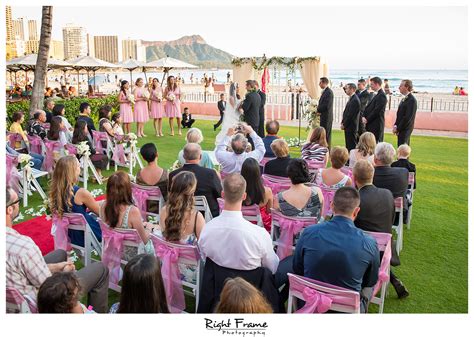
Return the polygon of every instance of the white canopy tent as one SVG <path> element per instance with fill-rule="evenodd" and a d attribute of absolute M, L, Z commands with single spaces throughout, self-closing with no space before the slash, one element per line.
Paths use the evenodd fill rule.
<path fill-rule="evenodd" d="M 87 55 L 73 59 L 67 61 L 71 64 L 71 68 L 77 71 L 78 81 L 78 94 L 79 92 L 79 74 L 81 70 L 86 70 L 89 79 L 89 71 L 93 71 L 94 81 L 94 91 L 95 89 L 95 71 L 102 70 L 114 68 L 120 68 L 119 66 L 91 56 Z"/>

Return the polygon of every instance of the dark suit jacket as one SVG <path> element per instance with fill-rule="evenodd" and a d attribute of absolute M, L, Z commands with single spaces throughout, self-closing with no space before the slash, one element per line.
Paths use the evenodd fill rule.
<path fill-rule="evenodd" d="M 359 97 L 356 94 L 352 95 L 347 103 L 343 113 L 342 122 L 341 122 L 344 127 L 344 131 L 357 132 L 358 130 L 359 124 L 360 102 Z"/>
<path fill-rule="evenodd" d="M 416 166 L 407 159 L 399 159 L 391 164 L 391 167 L 400 167 L 405 168 L 410 172 L 411 172 L 415 173 L 414 189 L 416 189 Z"/>
<path fill-rule="evenodd" d="M 404 209 L 408 208 L 407 198 L 408 178 L 408 170 L 405 168 L 394 167 L 384 166 L 375 167 L 374 177 L 373 180 L 373 184 L 378 187 L 387 189 L 391 191 L 394 198 L 401 197 L 405 198 L 403 203 Z"/>
<path fill-rule="evenodd" d="M 376 137 L 377 141 L 383 140 L 384 127 L 385 121 L 385 111 L 387 102 L 387 98 L 385 93 L 381 88 L 371 101 L 370 101 L 365 109 L 363 116 L 367 119 L 366 130 L 372 132 Z"/>
<path fill-rule="evenodd" d="M 185 171 L 193 172 L 195 174 L 197 181 L 197 185 L 195 193 L 196 196 L 205 196 L 209 205 L 210 210 L 214 218 L 219 215 L 219 207 L 216 199 L 221 197 L 222 187 L 221 182 L 215 170 L 202 167 L 197 164 L 185 164 L 182 168 L 176 170 L 169 173 L 168 190 L 170 189 L 173 177 L 180 172 Z"/>
<path fill-rule="evenodd" d="M 366 89 L 362 91 L 361 90 L 357 90 L 356 93 L 359 98 L 361 105 L 361 112 L 363 112 L 370 101 L 373 97 L 374 96 L 373 93 L 369 93 Z"/>
<path fill-rule="evenodd" d="M 395 218 L 395 213 L 394 200 L 392 194 L 389 190 L 383 188 L 379 188 L 373 185 L 368 185 L 363 187 L 359 190 L 360 198 L 360 210 L 357 217 L 354 222 L 357 227 L 365 231 L 388 233 L 391 233 L 392 228 Z"/>
<path fill-rule="evenodd" d="M 264 174 L 266 174 L 283 177 L 288 177 L 287 170 L 287 168 L 289 164 L 292 159 L 290 156 L 286 156 L 288 157 L 277 158 L 270 160 L 265 164 L 264 169 Z"/>
<path fill-rule="evenodd" d="M 397 130 L 401 132 L 406 131 L 412 131 L 414 127 L 415 120 L 417 108 L 417 101 L 413 94 L 409 93 L 406 97 L 404 101 L 400 102 L 397 112 L 397 116 L 395 124 L 397 126 Z"/>
<path fill-rule="evenodd" d="M 217 105 L 218 107 L 219 112 L 222 114 L 223 114 L 225 110 L 225 106 L 226 102 L 224 101 L 218 101 Z"/>
<path fill-rule="evenodd" d="M 327 87 L 323 92 L 320 98 L 318 103 L 317 112 L 321 113 L 321 117 L 326 116 L 328 120 L 332 120 L 333 112 L 333 108 L 334 96 L 333 92 L 331 88 Z"/>
<path fill-rule="evenodd" d="M 252 127 L 254 131 L 258 131 L 259 121 L 259 112 L 261 103 L 261 99 L 259 94 L 255 91 L 247 94 L 243 102 L 242 107 L 244 111 L 244 121 Z"/>
<path fill-rule="evenodd" d="M 266 95 L 263 91 L 259 90 L 257 91 L 261 99 L 261 101 L 259 110 L 260 114 L 264 115 L 264 109 L 266 102 Z"/>

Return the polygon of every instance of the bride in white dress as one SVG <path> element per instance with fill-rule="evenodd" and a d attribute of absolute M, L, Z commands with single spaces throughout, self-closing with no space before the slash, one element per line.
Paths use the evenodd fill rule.
<path fill-rule="evenodd" d="M 224 112 L 223 122 L 221 125 L 221 130 L 216 137 L 216 145 L 224 138 L 227 133 L 228 129 L 235 126 L 236 124 L 240 122 L 240 114 L 238 110 L 239 106 L 241 102 L 237 97 L 237 87 L 236 83 L 231 83 L 229 91 L 229 97 L 226 103 L 226 108 Z"/>

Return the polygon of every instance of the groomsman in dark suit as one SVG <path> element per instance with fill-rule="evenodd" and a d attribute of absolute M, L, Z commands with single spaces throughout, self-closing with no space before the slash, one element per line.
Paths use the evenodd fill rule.
<path fill-rule="evenodd" d="M 398 141 L 398 146 L 405 144 L 410 144 L 410 137 L 414 128 L 414 126 L 417 108 L 417 100 L 411 92 L 413 89 L 413 85 L 411 80 L 402 80 L 399 87 L 400 93 L 405 96 L 400 103 L 397 112 L 397 116 L 396 121 L 393 127 L 393 133 L 397 135 Z"/>
<path fill-rule="evenodd" d="M 375 77 L 370 80 L 371 89 L 372 88 L 376 94 L 373 98 L 368 104 L 364 111 L 362 120 L 365 125 L 367 131 L 372 132 L 375 136 L 377 142 L 383 142 L 384 135 L 385 113 L 386 106 L 387 102 L 387 98 L 382 87 L 382 81 L 379 77 Z"/>
<path fill-rule="evenodd" d="M 214 131 L 222 124 L 224 115 L 224 112 L 226 108 L 226 105 L 225 96 L 223 92 L 221 95 L 220 93 L 220 99 L 217 104 L 218 109 L 220 114 L 220 118 L 218 122 L 215 124 L 214 125 Z"/>
<path fill-rule="evenodd" d="M 254 81 L 255 86 L 257 90 L 257 92 L 260 96 L 261 100 L 259 111 L 259 126 L 258 130 L 256 130 L 257 134 L 262 138 L 266 137 L 265 136 L 265 114 L 266 94 L 262 91 L 260 90 L 259 85 L 257 81 Z"/>
<path fill-rule="evenodd" d="M 362 114 L 368 104 L 373 97 L 373 93 L 369 93 L 367 89 L 366 80 L 362 78 L 360 79 L 359 79 L 357 84 L 358 90 L 357 88 L 356 94 L 358 97 L 360 101 L 361 106 L 360 110 L 361 112 L 359 116 L 359 122 L 358 137 L 363 134 L 366 130 L 365 131 L 365 126 L 362 122 Z"/>
<path fill-rule="evenodd" d="M 321 77 L 319 84 L 320 88 L 323 89 L 318 105 L 317 112 L 321 114 L 320 119 L 320 126 L 326 130 L 326 137 L 329 148 L 331 145 L 331 134 L 333 118 L 333 106 L 334 96 L 333 92 L 329 86 L 329 80 L 325 77 Z"/>
<path fill-rule="evenodd" d="M 344 88 L 346 94 L 350 97 L 348 101 L 344 110 L 342 119 L 341 124 L 341 129 L 344 130 L 346 147 L 349 152 L 356 147 L 357 141 L 357 133 L 359 124 L 360 106 L 360 101 L 358 97 L 355 93 L 356 89 L 356 85 L 353 83 L 348 83 Z"/>

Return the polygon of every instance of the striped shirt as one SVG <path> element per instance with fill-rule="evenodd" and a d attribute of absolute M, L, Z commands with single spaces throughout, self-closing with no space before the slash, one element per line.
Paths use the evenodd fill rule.
<path fill-rule="evenodd" d="M 304 145 L 303 146 L 301 150 L 301 158 L 305 160 L 312 160 L 316 161 L 321 162 L 325 161 L 326 155 L 329 151 L 327 147 L 320 146 L 319 144 L 315 143 L 308 143 Z"/>

